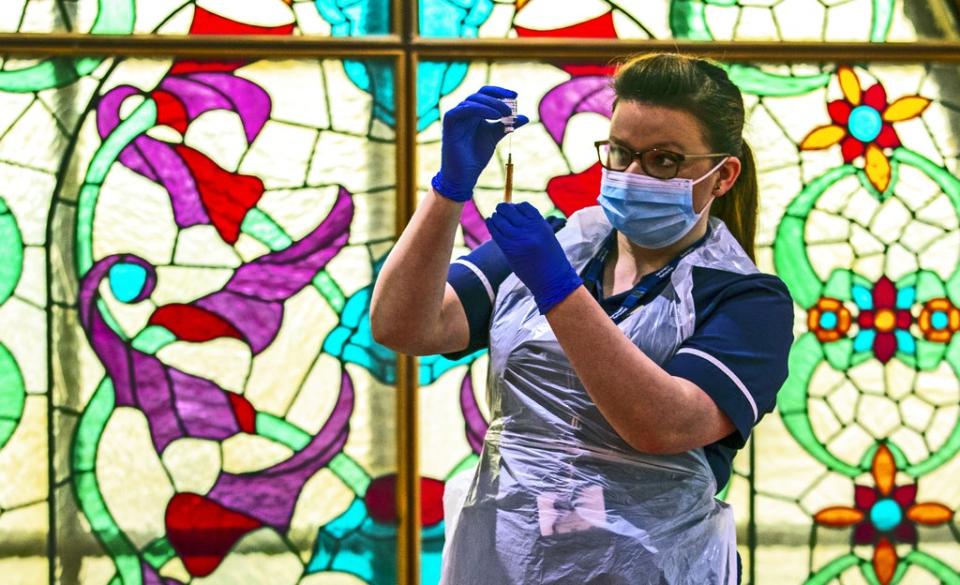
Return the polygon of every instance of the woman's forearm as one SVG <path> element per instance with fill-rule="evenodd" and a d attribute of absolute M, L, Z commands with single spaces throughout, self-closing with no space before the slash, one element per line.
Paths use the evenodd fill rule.
<path fill-rule="evenodd" d="M 443 328 L 443 302 L 447 272 L 463 204 L 438 195 L 432 189 L 420 204 L 386 260 L 374 287 L 370 311 L 372 334 L 377 341 L 394 349 L 408 353 L 426 353 L 444 345 L 442 337 L 450 333 Z"/>
<path fill-rule="evenodd" d="M 704 391 L 691 382 L 672 376 L 646 355 L 624 335 L 584 287 L 580 287 L 547 313 L 547 318 L 564 352 L 590 396 L 604 417 L 624 440 L 639 451 L 651 453 L 676 453 L 709 444 L 733 432 L 733 425 Z"/>

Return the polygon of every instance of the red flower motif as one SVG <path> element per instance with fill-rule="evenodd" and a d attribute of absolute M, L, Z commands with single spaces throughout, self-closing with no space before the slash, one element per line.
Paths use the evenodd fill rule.
<path fill-rule="evenodd" d="M 827 107 L 832 124 L 815 128 L 803 140 L 800 145 L 801 150 L 820 150 L 840 143 L 844 162 L 849 164 L 859 157 L 865 156 L 865 171 L 870 182 L 880 193 L 884 193 L 890 185 L 892 174 L 891 164 L 882 149 L 899 147 L 901 144 L 892 124 L 919 116 L 930 103 L 929 99 L 917 95 L 901 97 L 888 105 L 885 89 L 878 82 L 862 92 L 859 78 L 851 67 L 845 65 L 838 68 L 837 76 L 844 98 L 830 102 Z"/>

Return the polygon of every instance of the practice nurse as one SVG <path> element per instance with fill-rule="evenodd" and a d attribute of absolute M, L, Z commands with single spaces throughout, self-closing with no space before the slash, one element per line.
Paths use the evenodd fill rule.
<path fill-rule="evenodd" d="M 379 342 L 407 354 L 461 354 L 489 346 L 488 399 L 492 418 L 480 458 L 444 559 L 443 582 L 452 585 L 562 584 L 733 584 L 739 579 L 733 512 L 713 496 L 729 481 L 732 459 L 762 416 L 774 408 L 776 394 L 787 375 L 787 357 L 792 340 L 793 304 L 781 280 L 759 272 L 753 260 L 758 194 L 753 155 L 743 139 L 743 97 L 722 68 L 706 60 L 672 54 L 649 54 L 626 60 L 614 76 L 615 101 L 608 139 L 595 144 L 603 170 L 598 205 L 575 212 L 562 226 L 544 219 L 529 203 L 500 204 L 487 223 L 493 239 L 448 266 L 462 208 L 505 131 L 502 124 L 486 121 L 511 114 L 501 99 L 517 96 L 513 91 L 486 86 L 443 116 L 441 170 L 386 262 L 376 284 L 371 305 L 372 333 Z"/>

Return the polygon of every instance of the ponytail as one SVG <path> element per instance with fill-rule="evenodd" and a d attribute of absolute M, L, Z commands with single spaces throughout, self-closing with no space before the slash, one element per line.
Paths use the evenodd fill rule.
<path fill-rule="evenodd" d="M 733 186 L 724 196 L 715 200 L 711 208 L 711 214 L 724 222 L 731 233 L 751 259 L 755 261 L 754 247 L 755 243 L 758 209 L 758 187 L 755 161 L 752 150 L 744 139 L 742 143 L 740 159 L 741 163 L 741 172 Z"/>

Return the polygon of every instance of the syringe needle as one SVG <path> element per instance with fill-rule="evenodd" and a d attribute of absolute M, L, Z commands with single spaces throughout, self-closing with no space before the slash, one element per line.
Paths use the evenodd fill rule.
<path fill-rule="evenodd" d="M 508 152 L 508 159 L 506 165 L 506 175 L 504 193 L 504 202 L 510 203 L 512 199 L 513 166 L 512 159 L 512 152 Z"/>

